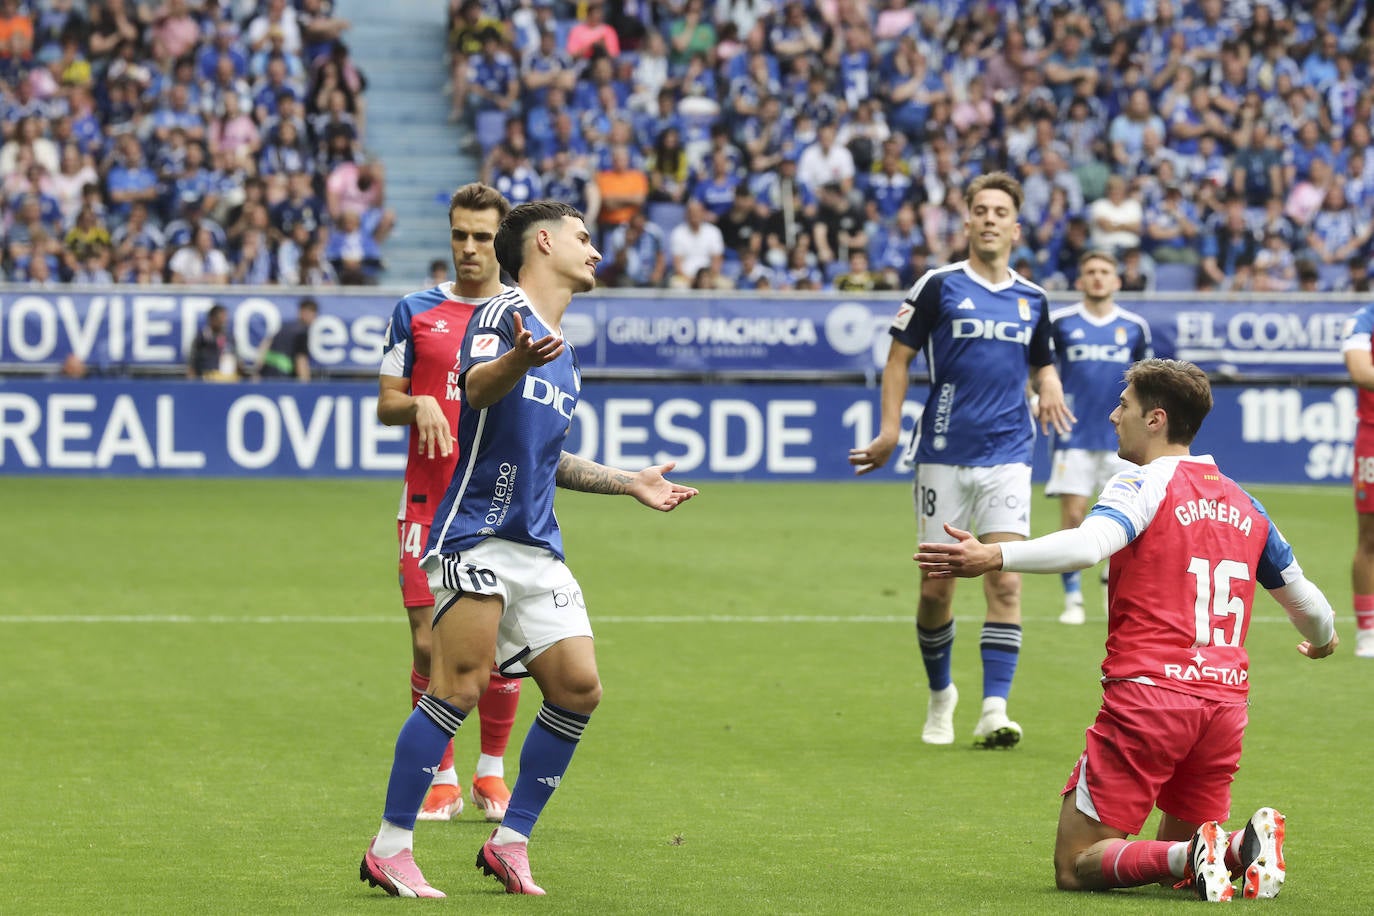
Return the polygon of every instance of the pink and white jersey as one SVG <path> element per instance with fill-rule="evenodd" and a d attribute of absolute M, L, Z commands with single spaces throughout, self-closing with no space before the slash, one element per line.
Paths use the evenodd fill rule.
<path fill-rule="evenodd" d="M 451 283 L 443 284 L 410 294 L 398 301 L 388 326 L 380 371 L 381 376 L 408 378 L 410 395 L 431 395 L 437 400 L 456 435 L 460 406 L 460 394 L 457 384 L 461 347 L 470 318 L 488 299 L 465 299 L 456 295 Z M 457 443 L 448 457 L 429 457 L 419 452 L 416 426 L 411 424 L 405 482 L 397 520 L 430 524 L 459 459 Z"/>
<path fill-rule="evenodd" d="M 1374 345 L 1371 341 L 1374 337 L 1374 305 L 1368 305 L 1363 307 L 1348 319 L 1344 329 L 1342 353 L 1353 350 L 1368 352 L 1374 351 Z M 1361 424 L 1374 425 L 1374 392 L 1357 387 L 1357 416 Z"/>
<path fill-rule="evenodd" d="M 1160 458 L 1143 467 L 1121 472 L 1109 482 L 1091 513 L 1111 519 L 1124 527 L 1129 543 L 1110 558 L 1107 654 L 1102 666 L 1104 680 L 1126 680 L 1151 684 L 1211 700 L 1242 703 L 1248 695 L 1248 655 L 1244 647 L 1257 583 L 1271 590 L 1302 576 L 1291 549 L 1256 500 L 1220 472 L 1210 455 Z"/>

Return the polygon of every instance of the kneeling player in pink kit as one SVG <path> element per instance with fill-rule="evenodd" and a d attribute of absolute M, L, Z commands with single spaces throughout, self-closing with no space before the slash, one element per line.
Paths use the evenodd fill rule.
<path fill-rule="evenodd" d="M 1304 575 L 1291 550 L 1258 501 L 1221 473 L 1210 456 L 1192 456 L 1189 447 L 1213 402 L 1206 374 L 1187 362 L 1147 358 L 1126 371 L 1126 389 L 1112 415 L 1121 457 L 1142 466 L 1115 475 L 1081 526 L 1020 543 L 981 543 L 958 529 L 949 529 L 957 544 L 922 544 L 915 558 L 931 577 L 973 577 L 998 569 L 1054 574 L 1090 566 L 1111 555 L 1103 704 L 1063 794 L 1055 851 L 1056 884 L 1063 890 L 1092 890 L 1176 881 L 1207 901 L 1230 900 L 1238 877 L 1244 898 L 1276 897 L 1285 879 L 1283 814 L 1263 806 L 1233 835 L 1221 826 L 1230 817 L 1231 789 L 1247 721 L 1248 659 L 1245 646 L 1256 582 L 1269 590 L 1304 637 L 1297 650 L 1313 660 L 1333 654 L 1339 642 L 1329 601 Z M 1155 841 L 1125 839 L 1140 831 L 1156 804 L 1163 813 Z"/>

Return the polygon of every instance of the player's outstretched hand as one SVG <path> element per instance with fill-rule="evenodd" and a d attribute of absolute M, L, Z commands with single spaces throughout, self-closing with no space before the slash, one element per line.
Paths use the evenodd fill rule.
<path fill-rule="evenodd" d="M 996 544 L 983 544 L 970 533 L 946 523 L 943 530 L 957 541 L 953 544 L 937 543 L 921 543 L 913 558 L 930 578 L 976 577 L 1002 568 L 1002 555 L 1000 546 Z"/>
<path fill-rule="evenodd" d="M 439 456 L 447 457 L 451 454 L 453 443 L 452 431 L 442 409 L 434 397 L 427 395 L 420 395 L 415 398 L 415 422 L 418 434 L 418 452 L 433 460 L 437 449 Z"/>
<path fill-rule="evenodd" d="M 1304 641 L 1297 646 L 1297 650 L 1302 654 L 1313 659 L 1318 659 L 1327 657 L 1333 654 L 1338 646 L 1340 641 L 1338 635 L 1334 634 L 1331 641 L 1323 646 L 1315 646 L 1309 641 Z"/>
<path fill-rule="evenodd" d="M 513 317 L 515 335 L 511 353 L 515 354 L 514 358 L 529 368 L 545 365 L 558 358 L 565 348 L 564 339 L 550 335 L 534 341 L 532 332 L 525 329 L 521 315 L 517 312 Z"/>
<path fill-rule="evenodd" d="M 671 511 L 683 502 L 697 495 L 699 491 L 694 488 L 674 483 L 666 479 L 665 475 L 675 467 L 675 462 L 669 462 L 662 465 L 644 468 L 635 474 L 627 486 L 626 491 L 645 506 L 663 512 Z"/>
<path fill-rule="evenodd" d="M 848 454 L 848 461 L 855 469 L 855 475 L 863 475 L 879 469 L 886 465 L 899 441 L 896 437 L 887 437 L 880 435 L 864 447 L 851 449 Z"/>

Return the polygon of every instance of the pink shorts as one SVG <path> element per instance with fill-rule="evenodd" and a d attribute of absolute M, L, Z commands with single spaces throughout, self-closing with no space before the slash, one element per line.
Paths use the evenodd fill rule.
<path fill-rule="evenodd" d="M 1076 808 L 1101 823 L 1131 835 L 1138 834 L 1155 807 L 1189 824 L 1214 820 L 1225 822 L 1230 816 L 1231 785 L 1240 759 L 1242 737 L 1249 717 L 1245 703 L 1220 703 L 1149 685 L 1118 681 L 1105 684 L 1103 702 L 1094 725 L 1086 731 L 1086 746 L 1061 795 L 1076 793 Z"/>
<path fill-rule="evenodd" d="M 1354 447 L 1354 462 L 1353 485 L 1356 509 L 1359 514 L 1374 513 L 1374 427 L 1361 423 L 1357 429 Z"/>
<path fill-rule="evenodd" d="M 398 521 L 399 563 L 399 582 L 403 597 L 404 606 L 409 609 L 431 606 L 435 603 L 429 587 L 427 574 L 420 568 L 419 563 L 429 536 L 430 526 L 429 522 L 411 521 Z"/>

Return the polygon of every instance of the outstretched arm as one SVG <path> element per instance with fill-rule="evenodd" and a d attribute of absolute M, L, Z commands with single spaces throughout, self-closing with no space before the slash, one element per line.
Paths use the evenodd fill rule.
<path fill-rule="evenodd" d="M 547 364 L 562 354 L 565 345 L 563 339 L 549 335 L 534 341 L 532 333 L 524 328 L 522 317 L 518 313 L 513 316 L 514 330 L 514 341 L 511 348 L 495 359 L 475 365 L 464 374 L 462 383 L 467 395 L 467 402 L 471 408 L 480 410 L 493 405 L 511 391 L 529 369 Z"/>
<path fill-rule="evenodd" d="M 1048 573 L 1076 571 L 1093 565 L 1125 546 L 1127 539 L 1126 531 L 1114 520 L 1091 516 L 1078 527 L 1059 531 L 1027 541 L 1015 541 L 984 544 L 969 533 L 946 524 L 945 531 L 958 540 L 955 544 L 923 543 L 913 558 L 931 578 L 975 577 L 999 569 L 1011 572 Z"/>
<path fill-rule="evenodd" d="M 670 511 L 683 502 L 697 495 L 699 490 L 668 481 L 664 475 L 676 466 L 673 462 L 645 468 L 635 473 L 614 468 L 585 459 L 565 451 L 561 456 L 556 474 L 556 484 L 564 488 L 584 492 L 615 495 L 628 494 L 647 507 L 661 511 Z"/>

